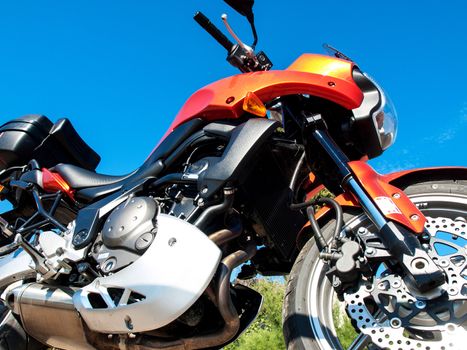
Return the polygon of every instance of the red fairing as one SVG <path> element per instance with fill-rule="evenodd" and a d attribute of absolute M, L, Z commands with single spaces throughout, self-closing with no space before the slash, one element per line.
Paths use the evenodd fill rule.
<path fill-rule="evenodd" d="M 70 199 L 74 200 L 74 191 L 62 177 L 57 173 L 52 172 L 45 168 L 42 168 L 42 185 L 43 189 L 47 192 L 55 192 L 60 191 L 66 194 Z"/>
<path fill-rule="evenodd" d="M 199 117 L 209 121 L 223 119 L 235 119 L 244 114 L 242 107 L 244 99 L 249 92 L 253 92 L 261 101 L 266 102 L 280 96 L 292 94 L 309 94 L 329 100 L 349 109 L 357 108 L 363 100 L 363 94 L 352 78 L 353 63 L 327 56 L 304 54 L 286 70 L 280 71 L 265 71 L 242 74 L 226 78 L 211 84 L 195 92 L 186 102 L 177 115 L 170 128 L 169 132 L 186 121 Z"/>
<path fill-rule="evenodd" d="M 361 161 L 354 161 L 347 163 L 357 179 L 376 205 L 387 219 L 397 222 L 403 225 L 413 232 L 418 233 L 423 233 L 426 219 L 419 209 L 413 204 L 403 191 L 390 184 L 390 178 L 379 174 L 370 166 L 365 162 Z"/>
<path fill-rule="evenodd" d="M 210 121 L 226 119 L 236 119 L 243 115 L 243 101 L 248 93 L 252 92 L 264 103 L 278 97 L 293 94 L 307 94 L 323 98 L 336 103 L 348 109 L 354 109 L 360 106 L 363 100 L 363 93 L 353 80 L 354 63 L 333 57 L 313 54 L 303 54 L 285 70 L 253 72 L 241 74 L 223 79 L 200 89 L 191 96 L 182 107 L 169 128 L 156 147 L 178 126 L 194 118 L 200 118 Z"/>

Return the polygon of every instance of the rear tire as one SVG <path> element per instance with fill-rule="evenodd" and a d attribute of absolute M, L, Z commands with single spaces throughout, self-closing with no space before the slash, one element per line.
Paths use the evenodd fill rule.
<path fill-rule="evenodd" d="M 333 304 L 336 298 L 331 284 L 325 275 L 326 266 L 318 257 L 319 252 L 312 237 L 304 246 L 297 258 L 289 276 L 283 310 L 283 330 L 287 349 L 318 349 L 322 350 L 327 349 L 331 350 L 343 348 L 338 336 L 334 325 L 332 312 Z M 423 200 L 420 210 L 430 216 L 434 216 L 442 212 L 453 219 L 460 216 L 466 218 L 467 205 L 467 181 L 445 180 L 439 181 L 421 182 L 409 185 L 402 190 L 414 201 Z M 361 211 L 354 210 L 344 213 L 344 223 L 349 225 L 359 219 L 362 226 L 369 226 L 368 220 Z M 332 238 L 335 220 L 331 220 L 321 229 L 327 242 Z"/>

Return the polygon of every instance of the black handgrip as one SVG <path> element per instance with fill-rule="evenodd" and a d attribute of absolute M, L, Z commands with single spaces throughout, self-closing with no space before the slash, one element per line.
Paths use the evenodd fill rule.
<path fill-rule="evenodd" d="M 217 41 L 228 51 L 230 52 L 231 48 L 232 48 L 233 44 L 208 18 L 202 13 L 199 10 L 194 16 L 195 21 L 199 24 Z"/>

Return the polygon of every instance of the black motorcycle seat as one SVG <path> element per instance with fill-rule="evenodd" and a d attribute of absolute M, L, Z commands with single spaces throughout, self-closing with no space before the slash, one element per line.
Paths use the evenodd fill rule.
<path fill-rule="evenodd" d="M 92 202 L 103 196 L 114 192 L 120 189 L 126 182 L 152 176 L 157 176 L 164 166 L 161 162 L 167 157 L 189 137 L 194 132 L 198 130 L 204 123 L 201 119 L 197 118 L 180 125 L 167 136 L 157 147 L 148 158 L 142 166 L 129 174 L 121 176 L 104 175 L 93 172 L 74 165 L 61 163 L 50 169 L 59 173 L 62 177 L 73 189 L 77 190 L 76 195 L 79 200 L 87 203 Z"/>
<path fill-rule="evenodd" d="M 61 163 L 50 169 L 55 172 L 56 172 L 69 184 L 72 189 L 77 189 L 102 186 L 116 183 L 125 179 L 132 175 L 134 172 L 126 175 L 120 176 L 116 176 L 100 174 L 94 172 L 89 170 L 84 169 L 74 165 Z"/>

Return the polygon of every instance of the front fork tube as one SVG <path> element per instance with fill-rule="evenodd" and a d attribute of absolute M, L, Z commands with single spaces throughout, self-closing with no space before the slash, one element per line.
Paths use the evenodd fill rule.
<path fill-rule="evenodd" d="M 318 145 L 327 153 L 337 169 L 341 179 L 340 185 L 344 191 L 350 192 L 359 203 L 366 214 L 379 231 L 379 235 L 382 242 L 394 258 L 406 272 L 414 286 L 421 292 L 425 292 L 441 285 L 446 282 L 444 274 L 423 249 L 419 240 L 414 233 L 407 229 L 388 220 L 382 213 L 371 196 L 370 197 L 354 176 L 348 164 L 349 160 L 339 147 L 330 136 L 326 129 L 316 128 L 311 131 L 311 135 Z"/>

